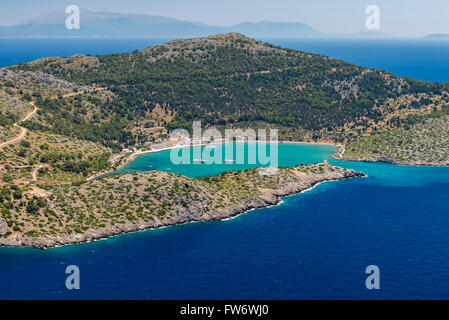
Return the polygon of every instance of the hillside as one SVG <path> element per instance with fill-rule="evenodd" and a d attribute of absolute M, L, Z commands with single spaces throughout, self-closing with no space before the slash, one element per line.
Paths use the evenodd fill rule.
<path fill-rule="evenodd" d="M 385 132 L 379 134 L 375 134 L 348 145 L 341 159 L 353 160 L 376 161 L 386 162 L 405 165 L 445 166 L 449 165 L 449 116 L 421 118 L 418 122 Z"/>
<path fill-rule="evenodd" d="M 108 160 L 113 151 L 107 146 L 90 141 L 83 140 L 70 133 L 60 134 L 36 130 L 29 130 L 24 126 L 27 122 L 42 118 L 41 110 L 36 107 L 37 102 L 44 98 L 57 99 L 75 99 L 79 95 L 90 97 L 107 94 L 105 90 L 100 91 L 96 88 L 79 87 L 53 77 L 39 73 L 25 72 L 14 73 L 4 69 L 0 71 L 0 188 L 13 184 L 20 189 L 35 181 L 40 188 L 47 189 L 63 184 L 70 184 L 83 181 L 89 176 L 99 171 L 109 169 L 111 165 Z M 55 121 L 63 122 L 64 113 L 61 109 L 59 114 L 55 114 Z M 35 194 L 38 190 L 32 190 Z"/>
<path fill-rule="evenodd" d="M 101 98 L 78 95 L 76 99 L 42 99 L 35 101 L 43 115 L 26 124 L 28 128 L 60 134 L 75 133 L 78 137 L 111 146 L 115 144 L 125 145 L 144 144 L 155 140 L 151 128 L 162 127 L 168 130 L 181 127 L 190 128 L 193 120 L 201 120 L 204 126 L 233 127 L 262 127 L 273 126 L 279 128 L 281 138 L 287 140 L 324 140 L 338 142 L 352 141 L 367 131 L 398 126 L 398 121 L 389 121 L 399 113 L 399 118 L 412 114 L 427 114 L 435 105 L 439 108 L 448 102 L 447 88 L 442 85 L 397 77 L 384 71 L 370 70 L 323 56 L 277 47 L 251 39 L 235 33 L 194 39 L 178 40 L 131 53 L 94 56 L 75 56 L 67 58 L 48 58 L 9 67 L 7 71 L 15 73 L 36 72 L 52 76 L 77 86 L 93 86 L 107 88 L 111 95 Z M 59 117 L 63 109 L 65 122 L 51 120 Z"/>
<path fill-rule="evenodd" d="M 1 212 L 0 223 L 0 245 L 37 247 L 44 248 L 60 245 L 90 241 L 123 233 L 195 221 L 203 221 L 218 220 L 232 217 L 253 208 L 260 208 L 275 204 L 279 201 L 279 197 L 303 191 L 322 181 L 335 180 L 364 176 L 360 172 L 335 167 L 327 164 L 280 168 L 277 175 L 261 175 L 257 169 L 229 172 L 202 179 L 195 179 L 170 173 L 156 171 L 121 175 L 88 182 L 77 188 L 69 187 L 56 187 L 48 199 L 33 197 L 25 207 L 20 206 L 14 189 L 3 188 L 0 196 L 11 201 Z"/>

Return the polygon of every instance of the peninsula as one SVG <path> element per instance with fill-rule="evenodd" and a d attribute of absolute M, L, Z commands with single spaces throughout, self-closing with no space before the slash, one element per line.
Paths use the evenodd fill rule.
<path fill-rule="evenodd" d="M 36 206 L 31 210 L 26 209 L 20 210 L 20 204 L 14 203 L 15 210 L 3 209 L 0 221 L 0 245 L 45 248 L 96 240 L 124 233 L 198 221 L 206 221 L 226 219 L 255 208 L 261 208 L 277 204 L 280 197 L 298 193 L 308 189 L 320 182 L 365 176 L 362 172 L 336 167 L 327 163 L 279 168 L 275 174 L 265 175 L 260 168 L 225 172 L 216 176 L 199 179 L 189 178 L 181 175 L 159 171 L 154 171 L 117 175 L 87 182 L 76 188 L 70 187 L 55 188 L 48 199 L 34 199 Z"/>

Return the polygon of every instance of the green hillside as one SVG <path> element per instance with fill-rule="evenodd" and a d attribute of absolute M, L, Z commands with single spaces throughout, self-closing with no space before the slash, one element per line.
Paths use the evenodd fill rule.
<path fill-rule="evenodd" d="M 437 100 L 447 102 L 446 90 L 443 85 L 422 82 L 405 78 L 399 78 L 386 72 L 367 69 L 323 56 L 281 48 L 253 40 L 239 34 L 232 33 L 204 38 L 175 41 L 130 53 L 95 56 L 77 56 L 66 58 L 48 58 L 11 67 L 11 71 L 25 71 L 42 72 L 81 86 L 95 86 L 107 88 L 112 94 L 106 98 L 79 95 L 76 99 L 38 99 L 37 104 L 45 121 L 28 124 L 28 128 L 43 130 L 66 135 L 70 133 L 82 138 L 103 143 L 129 145 L 151 141 L 151 137 L 145 128 L 162 127 L 168 130 L 181 127 L 191 128 L 193 120 L 201 120 L 204 126 L 233 127 L 261 127 L 272 126 L 280 129 L 281 139 L 310 140 L 320 139 L 341 142 L 353 140 L 368 129 L 397 126 L 394 122 L 385 123 L 389 115 L 401 110 L 402 114 L 427 112 L 425 107 Z"/>
<path fill-rule="evenodd" d="M 434 117 L 424 117 L 414 124 L 408 125 L 378 134 L 375 134 L 348 145 L 343 155 L 343 159 L 350 159 L 372 161 L 381 161 L 399 164 L 418 165 L 435 165 L 439 166 L 444 165 L 449 165 L 449 115 Z"/>

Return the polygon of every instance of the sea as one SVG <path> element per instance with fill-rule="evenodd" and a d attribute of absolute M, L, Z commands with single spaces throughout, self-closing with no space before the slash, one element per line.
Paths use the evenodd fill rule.
<path fill-rule="evenodd" d="M 337 147 L 327 145 L 279 144 L 279 164 L 284 165 L 328 161 L 337 165 L 365 172 L 368 177 L 322 183 L 307 192 L 283 198 L 280 205 L 251 211 L 225 221 L 199 222 L 122 235 L 99 241 L 44 250 L 24 248 L 0 248 L 0 299 L 445 299 L 449 298 L 449 167 L 414 167 L 375 163 L 340 161 L 329 159 Z M 449 81 L 449 42 L 439 41 L 383 40 L 358 41 L 352 40 L 271 40 L 277 45 L 325 55 L 357 64 L 423 80 L 439 82 Z M 165 41 L 148 39 L 0 39 L 0 67 L 48 56 L 66 56 L 78 53 L 93 54 L 116 53 L 140 49 Z M 161 170 L 197 177 L 254 166 L 250 164 L 196 164 L 176 166 L 170 160 L 170 151 L 143 154 L 118 172 Z M 66 267 L 76 265 L 80 271 L 80 290 L 66 289 Z M 366 268 L 373 265 L 379 268 L 379 289 L 368 289 Z"/>

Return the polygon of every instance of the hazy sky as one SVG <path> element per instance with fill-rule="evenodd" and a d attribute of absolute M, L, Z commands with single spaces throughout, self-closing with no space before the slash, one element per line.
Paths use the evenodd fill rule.
<path fill-rule="evenodd" d="M 80 7 L 94 11 L 102 11 L 132 13 L 144 13 L 225 26 L 247 21 L 258 21 L 265 20 L 299 22 L 305 23 L 321 31 L 339 33 L 364 31 L 366 17 L 365 8 L 369 5 L 374 4 L 380 6 L 381 20 L 380 31 L 406 37 L 421 36 L 431 33 L 449 33 L 449 0 L 309 0 L 159 0 L 17 0 L 0 0 L 0 25 L 13 25 L 41 14 L 64 10 L 67 5 L 74 4 Z"/>

